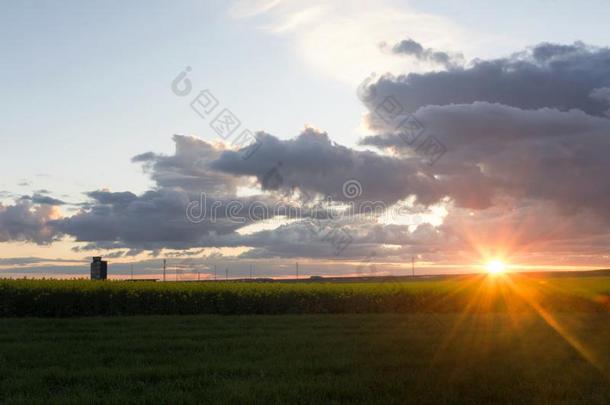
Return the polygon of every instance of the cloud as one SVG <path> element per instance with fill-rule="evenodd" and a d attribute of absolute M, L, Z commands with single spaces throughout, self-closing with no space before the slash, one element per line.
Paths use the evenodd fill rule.
<path fill-rule="evenodd" d="M 476 60 L 469 68 L 419 74 L 413 73 L 396 77 L 386 76 L 373 85 L 376 93 L 381 96 L 395 96 L 407 112 L 413 112 L 422 107 L 430 105 L 438 105 L 463 104 L 484 101 L 525 109 L 556 108 L 563 111 L 578 109 L 591 115 L 604 116 L 608 107 L 606 100 L 601 100 L 595 96 L 595 90 L 610 86 L 610 49 L 592 47 L 578 42 L 572 45 L 562 46 L 550 44 L 541 44 L 506 58 L 487 60 Z"/>
<path fill-rule="evenodd" d="M 487 208 L 493 204 L 493 197 L 543 200 L 556 205 L 567 212 L 580 209 L 588 209 L 610 220 L 607 208 L 610 204 L 610 184 L 603 181 L 604 173 L 610 171 L 610 162 L 605 156 L 610 147 L 610 120 L 589 115 L 577 110 L 565 112 L 553 109 L 526 110 L 495 104 L 478 102 L 470 104 L 422 107 L 416 114 L 428 131 L 435 134 L 449 148 L 449 152 L 437 164 L 425 171 L 436 178 L 435 184 L 445 195 L 453 199 L 459 206 L 471 208 Z M 392 149 L 408 155 L 413 152 L 399 135 L 388 133 L 366 137 L 362 140 L 362 144 Z"/>
<path fill-rule="evenodd" d="M 590 95 L 593 99 L 597 100 L 604 103 L 609 107 L 610 107 L 610 91 L 610 87 L 602 87 L 593 90 Z M 605 115 L 610 117 L 610 108 L 605 111 Z"/>
<path fill-rule="evenodd" d="M 218 158 L 224 149 L 220 146 L 216 146 L 193 137 L 174 135 L 175 151 L 174 155 L 160 155 L 150 152 L 135 156 L 131 161 L 144 164 L 144 169 L 160 188 L 176 188 L 184 190 L 194 190 L 205 191 L 210 194 L 231 195 L 235 194 L 237 186 L 244 183 L 238 179 L 227 174 L 213 170 L 209 163 Z"/>
<path fill-rule="evenodd" d="M 600 260 L 607 250 L 610 231 L 607 221 L 600 221 L 598 217 L 587 211 L 578 211 L 568 215 L 555 207 L 542 201 L 524 201 L 504 200 L 493 207 L 477 212 L 461 209 L 452 209 L 442 225 L 437 228 L 438 233 L 444 236 L 444 242 L 438 244 L 438 248 L 448 262 L 467 262 L 480 261 L 494 257 L 505 257 L 509 262 L 535 264 L 599 264 Z"/>
<path fill-rule="evenodd" d="M 41 245 L 49 244 L 58 239 L 62 235 L 54 228 L 49 223 L 60 216 L 55 206 L 50 205 L 34 205 L 26 200 L 24 201 L 19 201 L 14 205 L 4 205 L 0 203 L 0 242 L 21 241 L 32 242 Z"/>
<path fill-rule="evenodd" d="M 244 197 L 237 196 L 237 185 L 251 183 L 248 177 L 240 177 L 217 169 L 212 165 L 226 150 L 220 145 L 216 146 L 195 138 L 176 135 L 174 139 L 177 148 L 172 156 L 147 153 L 132 158 L 135 163 L 144 163 L 144 169 L 156 184 L 155 188 L 138 195 L 129 191 L 117 192 L 98 190 L 86 194 L 89 199 L 75 215 L 55 220 L 50 224 L 59 232 L 73 237 L 79 242 L 89 242 L 83 250 L 129 248 L 128 252 L 155 251 L 166 248 L 175 249 L 187 249 L 193 247 L 221 246 L 238 247 L 244 241 L 236 231 L 241 228 L 275 216 L 280 212 L 283 216 L 292 212 L 286 204 L 278 204 L 276 199 L 269 195 L 256 195 Z"/>
<path fill-rule="evenodd" d="M 399 77 L 385 76 L 367 89 L 365 101 L 369 110 L 365 122 L 372 134 L 363 138 L 361 144 L 378 148 L 398 157 L 412 157 L 417 154 L 413 146 L 405 141 L 405 132 L 393 124 L 409 116 L 411 110 L 426 134 L 432 134 L 449 149 L 440 161 L 429 167 L 420 166 L 419 171 L 435 179 L 434 187 L 451 201 L 449 214 L 437 229 L 443 236 L 434 260 L 455 260 L 458 250 L 471 251 L 476 247 L 504 247 L 514 254 L 525 253 L 547 257 L 551 254 L 584 262 L 599 259 L 608 248 L 607 238 L 610 233 L 610 184 L 604 179 L 610 168 L 606 155 L 610 148 L 610 121 L 607 117 L 610 71 L 610 51 L 606 48 L 595 48 L 579 43 L 571 45 L 541 44 L 504 59 L 476 62 L 469 68 L 420 75 L 414 74 Z M 390 123 L 379 114 L 379 103 L 391 95 L 397 103 L 399 115 Z"/>
<path fill-rule="evenodd" d="M 186 209 L 191 201 L 197 201 L 199 197 L 186 191 L 167 189 L 158 190 L 150 190 L 139 196 L 129 193 L 116 193 L 99 191 L 88 194 L 93 200 L 90 207 L 72 216 L 53 222 L 54 226 L 63 233 L 73 236 L 80 242 L 118 242 L 112 247 L 134 247 L 149 250 L 167 247 L 176 248 L 185 248 L 211 243 L 214 237 L 229 234 L 244 225 L 226 218 L 226 201 L 217 199 L 209 200 L 203 210 L 210 218 L 214 203 L 218 203 L 216 217 L 197 224 L 190 221 L 186 215 Z"/>
<path fill-rule="evenodd" d="M 63 205 L 67 204 L 63 201 L 49 196 L 43 195 L 40 193 L 36 193 L 31 196 L 24 196 L 20 198 L 23 200 L 28 200 L 35 204 L 51 205 L 56 206 Z"/>
<path fill-rule="evenodd" d="M 26 266 L 34 264 L 47 263 L 55 263 L 53 262 L 62 263 L 82 263 L 82 260 L 58 259 L 53 259 L 37 257 L 15 257 L 11 258 L 0 258 L 0 266 Z"/>
<path fill-rule="evenodd" d="M 439 49 L 455 49 L 459 42 L 473 44 L 474 40 L 466 41 L 466 32 L 447 18 L 418 11 L 404 5 L 398 7 L 390 1 L 375 1 L 331 2 L 319 0 L 279 0 L 275 1 L 236 1 L 231 8 L 231 15 L 236 18 L 248 18 L 254 24 L 265 32 L 283 37 L 290 41 L 296 56 L 315 71 L 349 85 L 355 85 L 373 71 L 382 72 L 426 71 L 431 67 L 429 63 L 411 63 L 388 53 L 380 52 L 379 43 L 390 38 L 417 38 Z M 479 38 L 476 34 L 470 38 Z"/>
<path fill-rule="evenodd" d="M 332 226 L 327 207 L 315 205 L 323 196 L 330 196 L 334 204 L 350 202 L 363 205 L 369 197 L 389 206 L 420 189 L 419 194 L 437 200 L 441 194 L 431 196 L 425 183 L 435 179 L 426 179 L 416 173 L 418 165 L 409 159 L 388 157 L 369 151 L 358 151 L 333 143 L 326 133 L 308 128 L 292 140 L 282 140 L 264 133 L 261 148 L 248 160 L 242 159 L 239 151 L 228 150 L 194 138 L 175 136 L 176 152 L 169 156 L 148 153 L 136 156 L 134 162 L 143 163 L 145 170 L 156 183 L 156 187 L 140 195 L 130 192 L 93 191 L 86 194 L 89 199 L 77 214 L 50 222 L 56 232 L 74 237 L 77 242 L 87 242 L 84 246 L 76 247 L 76 251 L 109 250 L 119 257 L 135 252 L 150 251 L 156 254 L 162 249 L 182 249 L 216 247 L 234 248 L 242 247 L 255 249 L 249 255 L 261 255 L 333 257 L 336 247 L 311 230 L 306 221 L 313 216 Z M 355 179 L 361 187 L 361 195 L 352 200 L 344 194 L 344 184 Z M 247 197 L 236 194 L 237 183 L 260 188 L 260 193 Z M 270 231 L 255 226 L 277 216 L 277 226 Z M 268 177 L 276 168 L 280 177 L 279 182 Z M 195 220 L 186 214 L 191 207 L 198 216 Z M 237 232 L 246 227 L 253 228 L 247 234 Z M 287 219 L 296 220 L 293 224 L 281 226 Z M 279 157 L 283 162 L 274 162 Z M 340 212 L 345 208 L 335 207 Z"/>
<path fill-rule="evenodd" d="M 341 253 L 340 258 L 356 260 L 366 251 L 375 251 L 378 258 L 400 261 L 419 254 L 431 261 L 460 260 L 460 251 L 473 249 L 463 229 L 475 229 L 489 241 L 493 240 L 493 224 L 518 229 L 526 213 L 546 214 L 570 222 L 570 230 L 578 236 L 562 233 L 563 241 L 572 238 L 573 249 L 582 249 L 577 239 L 604 235 L 610 222 L 607 211 L 610 189 L 600 180 L 609 168 L 604 152 L 609 150 L 610 120 L 575 110 L 565 111 L 549 108 L 531 110 L 484 102 L 467 104 L 421 107 L 416 115 L 428 131 L 436 134 L 451 150 L 432 167 L 416 158 L 400 136 L 381 126 L 371 126 L 378 134 L 363 139 L 366 145 L 394 151 L 390 155 L 338 145 L 324 132 L 308 127 L 295 138 L 283 140 L 265 133 L 261 148 L 247 161 L 239 153 L 192 138 L 175 136 L 176 152 L 170 156 L 148 153 L 134 158 L 155 181 L 157 187 L 141 194 L 100 190 L 88 193 L 89 201 L 77 214 L 46 223 L 58 234 L 70 235 L 80 242 L 88 242 L 79 250 L 118 250 L 127 255 L 148 251 L 157 256 L 162 249 L 221 248 L 246 248 L 240 259 L 305 257 L 323 259 L 337 257 L 336 248 L 319 232 L 312 232 L 307 211 L 293 211 L 286 217 L 286 207 L 308 206 L 316 199 L 327 195 L 337 204 L 354 203 L 357 207 L 364 201 L 380 201 L 388 208 L 409 198 L 416 205 L 444 204 L 450 212 L 440 226 L 427 223 L 387 224 L 377 222 L 375 216 L 355 221 L 343 218 L 322 221 L 325 226 L 339 223 L 352 239 L 350 246 Z M 255 230 L 242 235 L 237 231 L 277 215 L 298 220 L 271 230 Z M 360 184 L 361 192 L 354 200 L 343 194 L 343 184 L 354 179 Z M 186 207 L 196 201 L 203 220 L 195 223 L 186 217 Z M 533 232 L 550 224 L 543 221 L 531 221 L 530 235 L 552 240 L 548 234 Z M 245 184 L 258 189 L 258 194 L 247 197 L 237 195 L 237 184 Z M 227 207 L 236 201 L 240 205 L 231 219 L 227 213 Z M 264 214 L 254 219 L 248 212 L 256 204 Z M 520 237 L 523 244 L 533 244 L 530 238 Z M 201 191 L 206 192 L 206 202 L 199 200 Z M 213 205 L 217 210 L 211 221 Z"/>
<path fill-rule="evenodd" d="M 383 50 L 388 50 L 394 54 L 411 56 L 420 61 L 427 62 L 441 66 L 447 69 L 454 69 L 463 65 L 464 61 L 463 56 L 459 54 L 450 54 L 446 52 L 437 51 L 431 48 L 425 48 L 419 43 L 411 39 L 407 39 L 401 41 L 390 47 L 386 42 L 382 42 L 379 47 Z"/>
<path fill-rule="evenodd" d="M 248 236 L 248 245 L 255 248 L 241 254 L 240 258 L 296 258 L 303 257 L 321 259 L 338 259 L 361 260 L 364 256 L 363 252 L 375 251 L 377 257 L 384 258 L 396 249 L 389 245 L 403 246 L 406 250 L 413 251 L 415 245 L 421 246 L 421 242 L 416 236 L 429 228 L 430 224 L 422 224 L 410 230 L 408 226 L 396 225 L 382 225 L 373 221 L 355 220 L 348 218 L 321 221 L 317 224 L 305 221 L 288 224 L 271 231 L 264 231 Z M 340 232 L 346 241 L 332 241 L 332 232 Z M 346 247 L 337 253 L 337 244 L 345 242 Z M 406 249 L 407 245 L 413 249 Z"/>
<path fill-rule="evenodd" d="M 356 262 L 372 251 L 380 259 L 399 264 L 415 256 L 424 261 L 439 263 L 470 263 L 498 251 L 539 261 L 541 257 L 592 262 L 607 250 L 610 233 L 610 184 L 605 179 L 610 169 L 610 119 L 605 115 L 609 105 L 610 51 L 577 43 L 570 45 L 541 44 L 502 59 L 478 60 L 465 67 L 451 67 L 447 71 L 399 76 L 386 75 L 368 87 L 372 97 L 364 99 L 368 111 L 365 121 L 369 131 L 358 149 L 338 144 L 324 131 L 308 127 L 292 139 L 259 132 L 261 147 L 246 161 L 237 150 L 176 134 L 174 154 L 144 153 L 132 158 L 155 183 L 147 192 L 97 190 L 86 194 L 87 200 L 74 215 L 60 217 L 57 205 L 64 203 L 40 192 L 7 206 L 0 205 L 0 241 L 24 240 L 44 245 L 67 235 L 84 244 L 76 251 L 108 250 L 111 257 L 120 258 L 147 252 L 154 256 L 167 249 L 183 250 L 184 266 L 207 248 L 226 248 L 234 261 L 276 258 L 342 259 Z M 393 95 L 399 106 L 398 122 L 412 112 L 423 128 L 422 136 L 434 135 L 448 150 L 433 166 L 423 159 L 395 125 L 379 116 L 379 102 Z M 330 219 L 329 207 L 340 212 L 348 203 L 360 207 L 367 202 L 380 202 L 386 209 L 402 203 L 421 211 L 437 206 L 447 211 L 433 220 L 384 222 L 380 217 Z M 319 219 L 322 226 L 339 226 L 350 235 L 351 244 L 339 254 L 323 233 L 311 229 L 311 217 Z M 433 63 L 438 52 L 406 39 L 391 50 Z M 306 17 L 292 21 L 287 30 L 298 31 L 312 24 Z M 283 2 L 261 4 L 261 14 L 286 7 Z M 330 197 L 330 206 L 314 206 L 323 197 Z M 359 189 L 353 196 L 345 192 L 348 183 Z M 272 217 L 279 221 L 274 229 L 265 228 Z M 301 206 L 315 211 L 292 210 Z"/>
<path fill-rule="evenodd" d="M 418 159 L 389 157 L 370 151 L 360 151 L 332 142 L 327 133 L 311 128 L 307 128 L 295 139 L 281 140 L 270 134 L 261 134 L 262 146 L 249 160 L 243 160 L 237 151 L 225 151 L 210 165 L 213 169 L 239 176 L 254 176 L 263 189 L 282 189 L 288 191 L 295 188 L 311 193 L 329 196 L 335 201 L 353 201 L 343 193 L 343 185 L 350 180 L 356 180 L 361 187 L 358 201 L 381 201 L 389 206 L 412 194 L 417 195 L 419 200 L 429 204 L 437 203 L 442 197 L 435 189 L 434 180 L 420 175 Z M 274 182 L 268 177 L 278 177 Z"/>

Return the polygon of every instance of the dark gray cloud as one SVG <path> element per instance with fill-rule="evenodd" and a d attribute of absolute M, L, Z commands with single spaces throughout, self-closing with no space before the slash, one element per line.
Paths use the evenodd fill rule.
<path fill-rule="evenodd" d="M 364 99 L 370 110 L 365 122 L 374 134 L 362 139 L 361 144 L 392 152 L 394 156 L 414 157 L 416 152 L 394 124 L 409 116 L 408 111 L 414 112 L 427 134 L 434 134 L 449 150 L 433 167 L 420 167 L 419 171 L 433 177 L 441 194 L 450 198 L 453 205 L 439 230 L 434 260 L 455 260 L 458 250 L 472 251 L 483 246 L 508 246 L 513 253 L 526 253 L 548 258 L 547 254 L 583 261 L 594 260 L 609 248 L 610 220 L 610 184 L 604 175 L 610 171 L 610 121 L 607 117 L 610 98 L 610 51 L 605 48 L 594 48 L 578 43 L 572 45 L 542 44 L 507 58 L 488 61 L 477 60 L 468 68 L 436 73 L 395 77 L 385 76 L 369 88 L 370 98 Z M 378 111 L 379 102 L 392 95 L 400 107 L 398 116 L 391 122 L 385 121 Z M 408 244 L 403 244 L 396 257 L 412 248 Z M 582 253 L 580 260 L 574 252 Z"/>
<path fill-rule="evenodd" d="M 75 237 L 78 242 L 89 242 L 82 246 L 74 247 L 75 251 L 81 252 L 101 250 L 130 249 L 124 252 L 124 256 L 133 256 L 148 250 L 156 256 L 161 249 L 187 249 L 199 247 L 235 247 L 257 245 L 261 244 L 254 238 L 236 233 L 239 229 L 263 220 L 273 218 L 278 214 L 283 217 L 291 217 L 290 212 L 299 213 L 296 209 L 290 210 L 290 205 L 279 202 L 267 196 L 262 196 L 222 200 L 209 197 L 201 203 L 197 196 L 174 190 L 148 191 L 129 204 L 113 203 L 102 204 L 94 203 L 76 215 L 58 220 L 51 223 L 59 232 Z M 186 216 L 187 206 L 196 203 L 193 207 L 198 216 L 193 219 Z"/>
<path fill-rule="evenodd" d="M 125 250 L 115 250 L 118 249 L 125 249 L 125 244 L 118 241 L 115 242 L 97 242 L 87 243 L 83 245 L 77 245 L 72 247 L 71 250 L 75 252 L 91 254 L 91 252 L 97 252 L 101 250 L 114 251 L 111 253 L 105 253 L 104 257 L 110 257 L 109 254 L 116 258 L 117 257 L 132 257 L 147 252 L 143 249 L 133 248 Z M 158 248 L 150 248 L 151 251 L 160 249 Z"/>
<path fill-rule="evenodd" d="M 592 98 L 606 104 L 606 106 L 610 107 L 610 87 L 602 87 L 593 90 L 590 95 L 591 97 Z M 610 116 L 610 108 L 605 112 L 606 116 Z"/>
<path fill-rule="evenodd" d="M 26 200 L 30 201 L 34 204 L 53 205 L 57 206 L 67 204 L 63 201 L 49 196 L 43 195 L 40 193 L 36 193 L 31 196 L 25 196 L 21 197 L 22 200 Z"/>
<path fill-rule="evenodd" d="M 255 176 L 261 188 L 290 190 L 296 188 L 311 193 L 329 196 L 335 201 L 354 201 L 343 194 L 343 185 L 350 180 L 357 180 L 361 186 L 361 194 L 356 198 L 360 201 L 381 201 L 390 205 L 412 194 L 416 195 L 426 204 L 437 202 L 443 196 L 436 188 L 434 179 L 420 175 L 418 159 L 389 157 L 370 151 L 360 151 L 343 146 L 331 141 L 328 134 L 308 127 L 296 139 L 282 140 L 268 134 L 261 134 L 262 146 L 249 160 L 243 160 L 238 152 L 225 151 L 210 166 L 215 169 L 238 176 Z"/>
<path fill-rule="evenodd" d="M 421 61 L 430 62 L 444 67 L 447 69 L 454 69 L 463 65 L 464 61 L 462 54 L 450 54 L 446 52 L 438 51 L 431 48 L 425 48 L 419 43 L 411 39 L 407 39 L 401 41 L 390 47 L 386 42 L 380 44 L 380 48 L 383 50 L 389 49 L 392 53 L 399 55 L 405 55 L 413 57 Z"/>
<path fill-rule="evenodd" d="M 150 152 L 133 157 L 133 162 L 144 164 L 144 169 L 156 184 L 156 188 L 139 195 L 129 192 L 113 192 L 102 190 L 86 193 L 90 200 L 74 215 L 51 223 L 59 232 L 75 237 L 77 241 L 90 243 L 78 249 L 86 250 L 130 248 L 125 255 L 137 254 L 145 250 L 154 252 L 164 248 L 177 249 L 211 246 L 240 246 L 241 240 L 235 231 L 254 222 L 274 217 L 278 208 L 273 197 L 266 195 L 247 197 L 237 197 L 236 190 L 238 185 L 247 184 L 249 180 L 213 168 L 212 163 L 223 153 L 223 149 L 196 138 L 174 135 L 176 149 L 174 155 L 163 155 Z"/>
<path fill-rule="evenodd" d="M 80 213 L 51 222 L 54 229 L 86 244 L 75 249 L 85 252 L 98 250 L 121 251 L 116 255 L 129 254 L 124 249 L 139 253 L 145 251 L 159 252 L 163 248 L 176 249 L 243 246 L 262 249 L 277 245 L 275 251 L 266 254 L 278 254 L 284 245 L 284 254 L 291 257 L 308 252 L 311 256 L 332 257 L 335 247 L 310 231 L 301 223 L 274 231 L 264 231 L 241 235 L 237 231 L 246 226 L 279 215 L 283 218 L 328 218 L 327 208 L 314 204 L 322 196 L 329 195 L 333 201 L 349 201 L 342 193 L 344 181 L 356 178 L 362 185 L 362 198 L 378 196 L 391 204 L 409 194 L 409 180 L 422 189 L 426 189 L 426 180 L 414 174 L 412 180 L 406 174 L 417 166 L 408 159 L 396 159 L 369 152 L 359 152 L 332 142 L 326 134 L 308 128 L 295 139 L 284 141 L 265 133 L 263 146 L 246 162 L 237 151 L 222 150 L 199 140 L 178 136 L 174 137 L 177 147 L 175 156 L 165 156 L 148 153 L 134 158 L 135 162 L 144 162 L 146 170 L 157 184 L 157 188 L 139 195 L 129 192 L 96 191 L 87 193 L 90 201 L 83 205 Z M 258 179 L 258 186 L 268 192 L 256 196 L 242 197 L 228 193 L 238 183 L 251 183 L 252 178 Z M 214 180 L 209 188 L 200 188 L 204 183 L 197 181 L 194 165 L 207 168 L 200 176 Z M 269 170 L 279 168 L 280 182 L 268 182 Z M 194 203 L 195 222 L 187 216 L 187 208 Z M 303 192 L 299 194 L 300 200 L 294 200 L 291 193 L 295 187 Z M 201 153 L 182 153 L 183 149 L 200 151 Z M 286 163 L 274 162 L 273 157 L 281 157 Z M 205 192 L 205 200 L 200 200 L 201 192 Z M 230 187 L 223 187 L 223 181 L 228 183 Z"/>
<path fill-rule="evenodd" d="M 543 200 L 553 203 L 567 211 L 578 209 L 590 209 L 610 220 L 610 182 L 606 181 L 604 173 L 610 172 L 610 160 L 606 158 L 610 148 L 610 119 L 591 116 L 576 110 L 565 112 L 553 109 L 525 110 L 501 105 L 478 102 L 473 104 L 423 107 L 416 115 L 425 126 L 451 149 L 434 167 L 425 170 L 435 177 L 443 193 L 457 202 L 459 206 L 474 208 L 486 208 L 493 204 L 493 196 Z M 362 143 L 383 148 L 390 148 L 407 155 L 412 152 L 400 136 L 395 134 L 383 134 L 364 138 Z"/>
<path fill-rule="evenodd" d="M 382 258 L 397 250 L 392 245 L 407 247 L 411 247 L 410 251 L 414 251 L 416 244 L 421 252 L 422 241 L 417 236 L 425 232 L 429 227 L 428 223 L 417 226 L 412 230 L 403 225 L 379 224 L 373 221 L 356 221 L 348 219 L 337 219 L 331 221 L 327 220 L 314 224 L 308 220 L 284 225 L 271 231 L 261 231 L 246 237 L 247 245 L 255 248 L 240 255 L 241 258 L 297 258 L 302 257 L 324 259 L 339 259 L 362 260 L 364 253 L 374 251 L 377 256 Z M 333 243 L 331 233 L 338 230 L 349 240 L 349 244 L 338 253 L 337 244 Z M 436 238 L 435 243 L 440 245 L 440 238 Z"/>
<path fill-rule="evenodd" d="M 336 249 L 330 241 L 324 239 L 325 233 L 316 232 L 309 222 L 298 222 L 296 223 L 284 225 L 272 231 L 262 231 L 245 237 L 249 246 L 255 248 L 239 256 L 243 258 L 300 257 L 321 258 L 332 258 L 337 256 Z M 343 258 L 350 257 L 353 252 L 352 246 L 347 246 L 346 250 L 342 251 L 340 255 Z M 331 221 L 323 221 L 323 225 L 319 228 L 334 225 Z"/>
<path fill-rule="evenodd" d="M 175 151 L 174 155 L 162 155 L 149 152 L 135 156 L 131 161 L 144 164 L 144 169 L 159 188 L 177 188 L 189 191 L 204 191 L 210 194 L 219 195 L 234 195 L 237 186 L 244 182 L 235 177 L 210 168 L 210 164 L 221 155 L 222 149 L 196 138 L 174 134 Z"/>
<path fill-rule="evenodd" d="M 194 223 L 187 218 L 186 211 L 191 202 L 199 201 L 199 195 L 181 190 L 169 189 L 149 190 L 140 196 L 130 193 L 116 193 L 99 191 L 88 194 L 94 200 L 90 206 L 73 216 L 54 221 L 53 226 L 63 233 L 73 236 L 80 242 L 95 242 L 98 246 L 111 248 L 130 247 L 151 250 L 167 247 L 180 249 L 209 244 L 218 239 L 219 243 L 223 235 L 231 234 L 247 224 L 249 204 L 254 203 L 255 199 L 245 199 L 238 201 L 243 205 L 236 210 L 227 207 L 231 200 L 223 200 L 210 197 L 200 206 L 195 207 L 200 223 Z M 229 212 L 245 221 L 239 222 L 228 218 Z M 107 242 L 111 245 L 102 245 L 101 242 Z"/>
<path fill-rule="evenodd" d="M 49 205 L 35 205 L 27 201 L 19 201 L 14 205 L 7 206 L 0 204 L 0 242 L 21 241 L 32 242 L 38 244 L 48 244 L 56 240 L 60 237 L 60 233 L 50 225 L 50 221 L 59 215 L 53 206 Z"/>
<path fill-rule="evenodd" d="M 364 144 L 396 150 L 395 156 L 386 156 L 370 151 L 359 151 L 336 144 L 324 133 L 310 128 L 292 140 L 281 140 L 266 133 L 260 150 L 245 162 L 237 152 L 226 150 L 206 154 L 206 158 L 182 156 L 180 164 L 169 164 L 175 157 L 150 154 L 135 160 L 153 163 L 147 170 L 153 179 L 162 179 L 157 189 L 139 195 L 129 192 L 96 191 L 87 194 L 91 201 L 76 215 L 51 222 L 54 229 L 88 243 L 81 251 L 121 249 L 126 254 L 150 251 L 156 254 L 163 248 L 175 249 L 246 246 L 252 249 L 241 258 L 288 257 L 332 258 L 336 256 L 335 247 L 301 221 L 272 230 L 240 235 L 238 229 L 258 221 L 252 219 L 241 222 L 229 221 L 224 210 L 230 201 L 239 200 L 243 205 L 234 215 L 248 219 L 248 207 L 261 200 L 264 206 L 271 206 L 295 187 L 313 195 L 330 195 L 336 201 L 358 203 L 342 195 L 342 185 L 346 180 L 356 179 L 363 185 L 361 198 L 385 202 L 388 206 L 409 196 L 425 206 L 448 199 L 457 211 L 460 207 L 487 213 L 507 198 L 517 208 L 527 201 L 550 204 L 568 214 L 581 215 L 585 212 L 604 219 L 610 191 L 606 183 L 581 181 L 583 177 L 597 179 L 608 169 L 605 157 L 608 146 L 609 120 L 576 111 L 563 112 L 555 109 L 527 110 L 487 103 L 464 104 L 420 108 L 416 117 L 451 148 L 451 152 L 434 166 L 424 165 L 410 156 L 412 152 L 398 135 L 386 133 L 364 139 Z M 449 227 L 441 227 L 442 234 L 428 225 L 422 225 L 413 230 L 404 225 L 372 225 L 365 222 L 345 224 L 353 240 L 350 246 L 340 254 L 342 258 L 356 258 L 373 248 L 381 255 L 397 258 L 424 252 L 430 257 L 442 251 L 448 260 L 452 251 L 447 245 L 464 247 L 464 238 Z M 190 222 L 185 215 L 186 207 L 200 196 L 189 187 L 202 184 L 194 181 L 164 183 L 168 171 L 172 171 L 174 179 L 183 178 L 183 171 L 190 173 L 194 161 L 210 170 L 205 176 L 216 178 L 211 192 L 227 193 L 218 180 L 229 177 L 232 185 L 253 177 L 261 189 L 267 189 L 267 193 L 252 197 L 207 195 L 205 214 L 209 215 L 214 202 L 219 207 L 215 221 Z M 280 180 L 270 181 L 268 173 L 276 168 Z M 273 208 L 258 220 L 273 217 L 278 212 Z M 388 244 L 401 247 L 389 249 Z M 206 144 L 204 150 L 214 148 Z"/>
<path fill-rule="evenodd" d="M 395 77 L 385 76 L 373 85 L 376 93 L 380 96 L 394 95 L 407 111 L 414 112 L 421 107 L 429 105 L 443 105 L 473 103 L 479 101 L 499 103 L 524 109 L 555 108 L 562 110 L 579 109 L 591 115 L 604 116 L 608 108 L 607 102 L 591 96 L 598 89 L 610 86 L 610 48 L 594 48 L 581 43 L 570 45 L 542 44 L 506 58 L 490 60 L 475 60 L 469 68 L 421 74 L 411 74 Z"/>
<path fill-rule="evenodd" d="M 36 257 L 16 257 L 12 258 L 0 258 L 0 266 L 25 266 L 34 264 L 45 263 L 50 263 L 54 262 L 63 263 L 68 262 L 77 263 L 81 263 L 81 260 L 59 259 L 52 259 Z"/>

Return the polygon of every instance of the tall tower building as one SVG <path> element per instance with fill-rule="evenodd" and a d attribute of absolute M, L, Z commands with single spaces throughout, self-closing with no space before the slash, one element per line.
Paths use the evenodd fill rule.
<path fill-rule="evenodd" d="M 93 260 L 91 264 L 91 280 L 107 280 L 107 261 L 102 261 L 102 257 L 93 257 Z"/>

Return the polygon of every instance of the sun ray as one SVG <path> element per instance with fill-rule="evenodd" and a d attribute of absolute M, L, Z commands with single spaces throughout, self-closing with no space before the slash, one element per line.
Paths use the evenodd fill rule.
<path fill-rule="evenodd" d="M 589 350 L 579 339 L 574 336 L 547 310 L 541 305 L 539 301 L 534 298 L 535 293 L 531 286 L 526 288 L 525 278 L 520 278 L 521 282 L 517 284 L 510 278 L 506 278 L 507 284 L 513 292 L 526 302 L 547 324 L 550 327 L 560 336 L 586 361 L 600 371 L 604 373 L 604 368 L 597 359 L 593 352 Z"/>

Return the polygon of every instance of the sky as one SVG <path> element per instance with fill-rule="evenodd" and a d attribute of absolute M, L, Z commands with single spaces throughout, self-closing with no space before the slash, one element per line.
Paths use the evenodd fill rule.
<path fill-rule="evenodd" d="M 291 277 L 297 260 L 304 274 L 406 274 L 414 257 L 421 273 L 470 271 L 488 260 L 501 258 L 517 269 L 583 269 L 609 267 L 608 249 L 610 186 L 607 180 L 610 125 L 609 7 L 605 1 L 346 1 L 262 1 L 102 2 L 1 2 L 0 7 L 1 160 L 0 173 L 0 276 L 85 277 L 91 255 L 109 257 L 113 277 L 127 277 L 131 263 L 139 276 L 156 276 L 165 257 L 180 277 L 213 277 L 213 267 L 229 269 L 234 277 L 247 275 L 252 264 L 258 276 Z M 234 135 L 215 131 L 210 124 L 222 110 L 241 124 Z M 250 146 L 235 141 L 245 128 L 255 135 Z M 202 112 L 201 91 L 217 108 L 208 115 Z M 197 97 L 199 113 L 191 104 Z"/>

